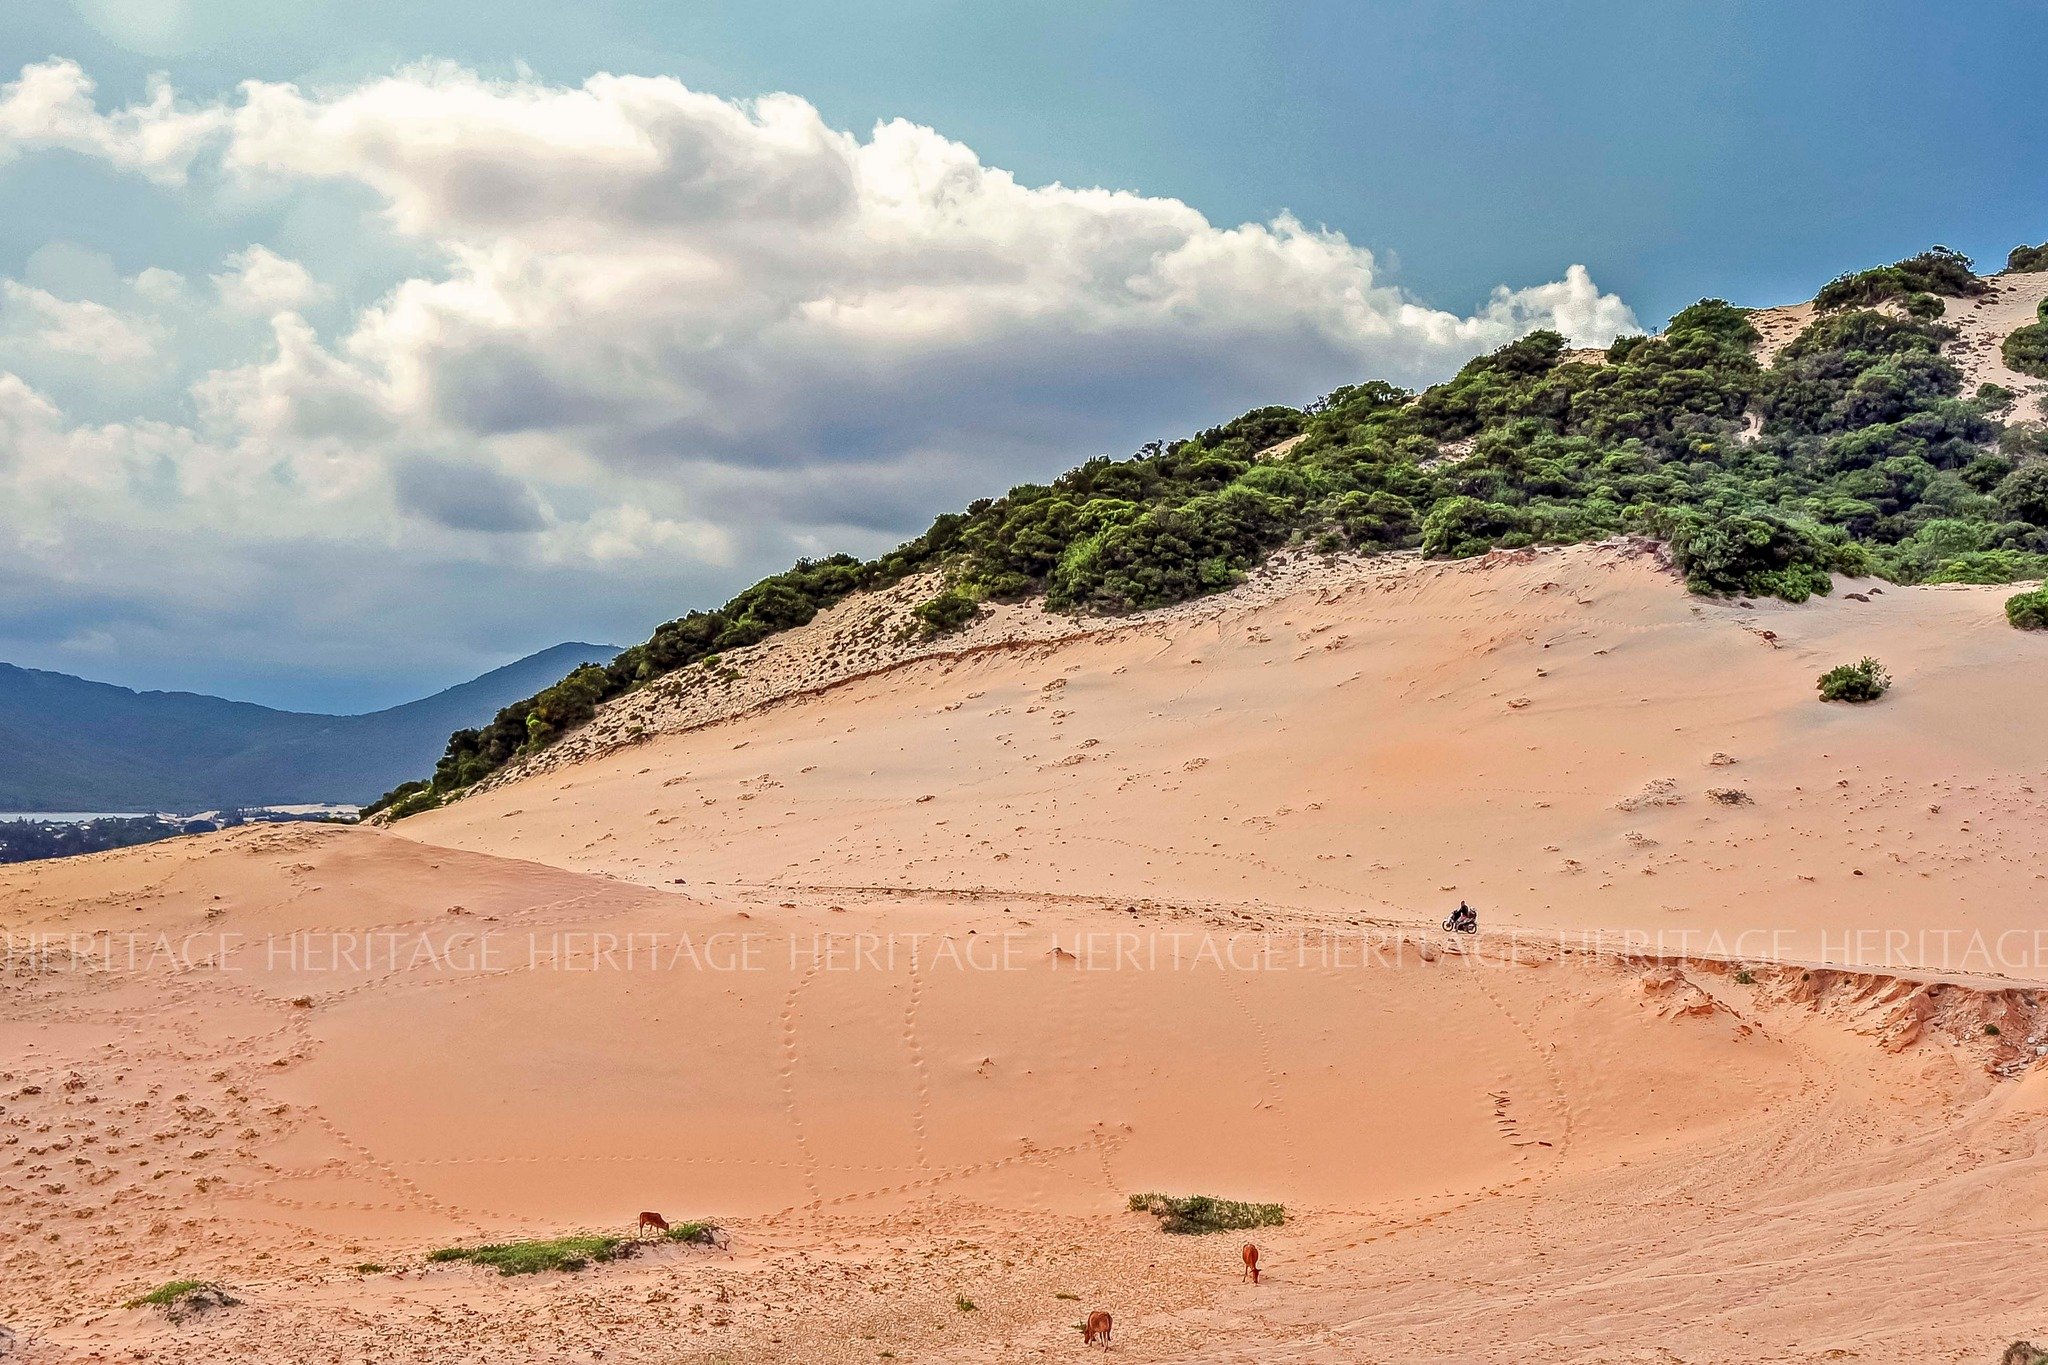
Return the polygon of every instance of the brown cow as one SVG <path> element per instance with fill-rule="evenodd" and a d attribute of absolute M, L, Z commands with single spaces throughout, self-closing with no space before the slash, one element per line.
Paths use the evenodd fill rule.
<path fill-rule="evenodd" d="M 1093 1343 L 1099 1338 L 1106 1348 L 1110 1345 L 1112 1325 L 1112 1318 L 1109 1313 L 1099 1310 L 1089 1314 L 1083 1327 L 1084 1345 Z"/>
<path fill-rule="evenodd" d="M 1243 1245 L 1241 1254 L 1244 1265 L 1244 1275 L 1240 1278 L 1249 1278 L 1256 1286 L 1260 1280 L 1260 1272 L 1258 1264 L 1259 1250 L 1254 1244 L 1248 1242 Z"/>
<path fill-rule="evenodd" d="M 636 1238 L 641 1233 L 651 1228 L 664 1235 L 669 1231 L 669 1224 L 658 1212 L 644 1211 L 639 1214 Z"/>

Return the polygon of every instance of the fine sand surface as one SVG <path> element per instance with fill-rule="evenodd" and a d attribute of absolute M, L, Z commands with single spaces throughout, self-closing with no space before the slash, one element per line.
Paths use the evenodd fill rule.
<path fill-rule="evenodd" d="M 1097 1307 L 1116 1314 L 1115 1359 L 1192 1361 L 1991 1362 L 2009 1339 L 2048 1332 L 2048 1077 L 2037 932 L 2048 935 L 2039 701 L 2048 641 L 2005 627 L 2002 589 L 1840 587 L 1805 607 L 1695 600 L 1637 543 L 1434 564 L 1296 561 L 1212 602 L 1013 644 L 983 633 L 942 654 L 855 667 L 790 648 L 755 664 L 759 704 L 692 727 L 679 700 L 627 742 L 386 829 L 251 828 L 0 873 L 0 926 L 12 937 L 0 1017 L 0 1316 L 22 1361 L 1019 1361 L 1082 1356 L 1076 1322 Z M 450 1243 L 627 1228 L 640 1209 L 725 1223 L 728 1248 L 660 1247 L 626 1262 L 515 1280 L 423 1258 Z M 1288 1225 L 1258 1232 L 1268 1276 L 1240 1282 L 1236 1234 L 1169 1238 L 1123 1200 L 1149 1189 L 1285 1202 Z M 222 1280 L 243 1303 L 178 1325 L 122 1301 L 174 1276 Z M 1816 673 L 1869 652 L 1892 667 L 1894 694 L 1863 709 L 1816 702 Z M 1455 940 L 1435 924 L 1462 896 L 1482 910 L 1485 933 Z"/>

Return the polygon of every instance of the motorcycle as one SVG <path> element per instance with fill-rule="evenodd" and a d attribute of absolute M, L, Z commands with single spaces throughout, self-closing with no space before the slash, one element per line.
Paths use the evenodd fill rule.
<path fill-rule="evenodd" d="M 1464 918 L 1454 914 L 1443 921 L 1442 928 L 1448 932 L 1454 932 L 1476 934 L 1478 928 L 1476 916 Z"/>

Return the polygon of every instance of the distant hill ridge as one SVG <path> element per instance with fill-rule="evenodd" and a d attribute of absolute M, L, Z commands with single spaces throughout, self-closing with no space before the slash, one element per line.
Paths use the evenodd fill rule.
<path fill-rule="evenodd" d="M 190 692 L 143 692 L 54 672 L 0 665 L 0 808 L 0 812 L 48 810 L 185 811 L 239 806 L 365 802 L 434 761 L 452 730 L 485 721 L 501 707 L 583 664 L 607 661 L 619 651 L 615 646 L 570 642 L 551 647 L 424 698 L 375 712 L 346 716 L 292 712 Z"/>

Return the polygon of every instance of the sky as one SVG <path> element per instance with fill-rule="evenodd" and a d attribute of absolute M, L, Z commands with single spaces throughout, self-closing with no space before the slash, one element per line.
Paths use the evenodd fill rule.
<path fill-rule="evenodd" d="M 399 702 L 567 638 L 627 643 L 804 555 L 879 552 L 975 497 L 1369 376 L 1420 386 L 1535 326 L 1598 345 L 1708 295 L 1756 306 L 1808 297 L 1827 277 L 1944 242 L 1994 267 L 2014 243 L 2048 240 L 2048 121 L 2038 117 L 2048 9 L 2035 4 L 1308 3 L 616 0 L 348 0 L 41 0 L 0 8 L 0 660 L 142 687 L 193 689 L 302 709 L 352 711 Z"/>

